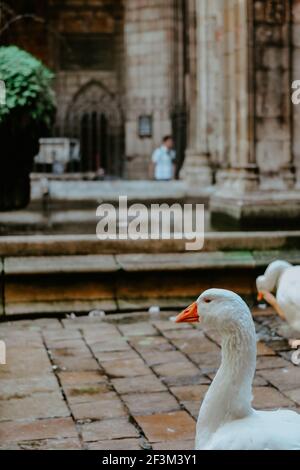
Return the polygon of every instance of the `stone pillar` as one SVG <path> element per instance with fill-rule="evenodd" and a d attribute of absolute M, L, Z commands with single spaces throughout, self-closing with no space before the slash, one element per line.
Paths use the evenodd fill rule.
<path fill-rule="evenodd" d="M 253 33 L 251 11 L 249 7 L 249 2 L 234 0 L 223 0 L 223 30 L 220 34 L 223 47 L 223 55 L 220 70 L 223 75 L 223 108 L 221 113 L 223 120 L 223 151 L 220 155 L 217 174 L 217 197 L 226 197 L 230 194 L 240 194 L 246 191 L 257 189 L 258 180 L 254 146 L 254 112 L 253 91 L 251 87 L 253 79 L 252 59 L 254 53 L 252 39 Z"/>
<path fill-rule="evenodd" d="M 292 70 L 291 37 L 291 21 L 290 0 L 283 0 L 269 1 L 264 2 L 255 0 L 254 5 L 255 59 L 254 63 L 255 75 L 256 110 L 255 116 L 256 154 L 257 161 L 260 171 L 260 189 L 265 190 L 284 190 L 293 189 L 295 180 L 292 155 L 291 96 Z"/>
<path fill-rule="evenodd" d="M 250 0 L 246 1 L 224 0 L 224 66 L 225 90 L 224 97 L 225 109 L 224 113 L 225 131 L 224 135 L 225 149 L 223 165 L 217 173 L 216 191 L 211 200 L 211 211 L 215 222 L 226 217 L 240 224 L 273 224 L 275 219 L 292 223 L 299 211 L 299 195 L 293 192 L 295 180 L 292 146 L 296 157 L 300 147 L 296 133 L 292 128 L 291 85 L 292 81 L 291 28 L 291 2 L 287 0 Z M 294 110 L 294 128 L 299 121 L 300 111 Z M 294 19 L 297 20 L 297 1 L 294 0 Z M 297 44 L 296 33 L 297 29 L 294 24 L 294 45 Z M 297 50 L 295 48 L 294 63 L 296 62 Z"/>
<path fill-rule="evenodd" d="M 207 33 L 209 29 L 206 23 L 208 16 L 208 6 L 213 0 L 189 0 L 190 30 L 189 34 L 190 50 L 190 75 L 189 73 L 187 100 L 190 105 L 189 114 L 188 145 L 185 162 L 182 170 L 181 175 L 187 182 L 189 186 L 197 187 L 200 189 L 211 184 L 212 180 L 212 172 L 209 161 L 208 137 L 207 134 L 208 124 L 207 120 L 208 96 L 208 40 Z"/>
<path fill-rule="evenodd" d="M 293 28 L 292 35 L 292 45 L 293 49 L 292 62 L 292 82 L 300 79 L 300 0 L 292 0 L 292 24 Z M 299 190 L 300 188 L 300 131 L 299 133 L 300 125 L 300 104 L 296 104 L 292 106 L 293 114 L 293 127 L 292 131 L 293 135 L 293 147 L 294 163 L 296 171 L 296 189 Z"/>
<path fill-rule="evenodd" d="M 170 114 L 172 95 L 172 83 L 169 78 L 173 76 L 173 56 L 172 52 L 174 28 L 174 9 L 172 0 L 161 1 L 161 0 L 128 0 L 124 3 L 125 11 L 124 34 L 125 54 L 126 88 L 125 92 L 126 98 L 124 109 L 125 113 L 126 127 L 125 131 L 127 168 L 127 178 L 132 179 L 149 178 L 148 170 L 150 162 L 150 158 L 154 148 L 160 144 L 163 136 L 172 132 L 172 126 Z M 139 138 L 138 127 L 138 120 L 141 115 L 148 115 L 152 117 L 153 125 L 153 133 L 151 137 Z"/>

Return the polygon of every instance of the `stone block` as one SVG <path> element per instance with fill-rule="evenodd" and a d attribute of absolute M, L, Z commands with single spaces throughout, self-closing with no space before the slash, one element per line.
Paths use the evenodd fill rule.
<path fill-rule="evenodd" d="M 4 266 L 3 259 L 4 258 L 0 257 L 0 292 L 3 293 L 4 291 Z M 0 295 L 0 317 L 4 314 L 5 308 L 3 295 Z"/>
<path fill-rule="evenodd" d="M 59 386 L 56 379 L 54 375 L 40 373 L 35 376 L 23 377 L 15 377 L 11 375 L 7 378 L 1 377 L 1 383 L 0 400 L 19 399 L 29 397 L 34 394 L 39 394 L 55 392 L 59 392 Z"/>
<path fill-rule="evenodd" d="M 268 141 L 283 142 L 289 140 L 289 130 L 288 123 L 280 122 L 275 118 L 269 118 L 261 121 L 262 122 L 258 121 L 257 126 L 257 140 L 262 141 Z M 279 161 L 279 169 L 281 161 L 280 156 L 282 159 L 282 155 L 278 155 Z M 264 161 L 265 165 L 269 162 L 268 161 Z"/>
<path fill-rule="evenodd" d="M 153 336 L 158 334 L 154 327 L 148 322 L 139 323 L 125 325 L 120 325 L 119 328 L 123 335 L 127 337 L 146 336 Z"/>
<path fill-rule="evenodd" d="M 178 411 L 178 412 L 163 414 L 157 414 L 150 416 L 137 416 L 136 419 L 139 425 L 143 430 L 148 440 L 153 443 L 176 441 L 179 439 L 184 441 L 187 440 L 193 440 L 195 435 L 195 421 L 184 411 Z"/>
<path fill-rule="evenodd" d="M 297 389 L 289 390 L 284 391 L 284 395 L 288 397 L 289 399 L 294 401 L 295 402 L 300 406 L 300 388 L 295 388 Z"/>
<path fill-rule="evenodd" d="M 297 24 L 297 23 L 293 25 L 293 45 L 297 48 L 299 48 L 300 46 L 300 24 Z"/>
<path fill-rule="evenodd" d="M 57 392 L 51 392 L 49 393 L 35 393 L 31 396 L 27 396 L 23 398 L 13 398 L 4 400 L 0 400 L 0 421 L 13 421 L 33 419 L 58 418 L 69 417 L 70 413 L 68 409 L 61 393 Z"/>
<path fill-rule="evenodd" d="M 30 257 L 10 257 L 5 259 L 5 264 L 4 268 L 6 276 L 29 275 L 48 275 L 53 274 L 57 275 L 62 274 L 71 274 L 75 271 L 78 273 L 112 273 L 118 271 L 119 267 L 112 255 L 87 255 L 83 256 L 54 256 L 48 257 L 44 256 Z"/>
<path fill-rule="evenodd" d="M 105 440 L 97 442 L 88 443 L 87 448 L 88 446 L 88 450 L 98 451 L 101 450 L 105 451 L 109 450 L 116 451 L 124 450 L 128 451 L 135 450 L 141 450 L 140 440 L 136 439 L 117 439 L 115 440 Z"/>
<path fill-rule="evenodd" d="M 153 373 L 152 375 L 148 375 L 139 377 L 138 380 L 135 377 L 131 378 L 126 378 L 116 379 L 112 380 L 112 383 L 117 392 L 122 395 L 127 394 L 139 393 L 140 394 L 166 391 L 166 388 L 157 377 Z"/>
<path fill-rule="evenodd" d="M 168 363 L 153 367 L 156 374 L 160 376 L 164 383 L 168 384 L 169 386 L 176 385 L 192 384 L 197 383 L 201 378 L 201 374 L 199 370 L 196 366 L 186 359 L 186 360 L 179 363 Z"/>
<path fill-rule="evenodd" d="M 158 413 L 164 413 L 176 411 L 180 409 L 179 404 L 171 394 L 167 392 L 156 392 L 154 393 L 135 393 L 124 395 L 123 399 L 130 412 L 133 416 L 142 415 L 152 415 Z"/>
<path fill-rule="evenodd" d="M 177 399 L 181 402 L 189 402 L 193 401 L 197 403 L 198 405 L 198 411 L 200 407 L 200 404 L 203 400 L 205 395 L 208 391 L 209 385 L 192 385 L 190 386 L 186 386 L 172 387 L 171 390 L 172 394 L 176 396 Z"/>
<path fill-rule="evenodd" d="M 293 19 L 295 23 L 300 23 L 300 1 L 298 0 L 294 0 L 292 5 L 292 9 Z"/>
<path fill-rule="evenodd" d="M 54 365 L 62 370 L 69 371 L 78 371 L 76 372 L 85 371 L 98 371 L 99 367 L 95 359 L 90 356 L 82 357 L 65 357 L 55 357 L 53 360 Z"/>
<path fill-rule="evenodd" d="M 275 369 L 260 371 L 260 375 L 261 375 L 280 391 L 284 392 L 296 389 L 299 384 L 300 380 L 300 368 L 295 366 L 290 365 L 290 366 L 283 368 L 279 369 Z"/>
<path fill-rule="evenodd" d="M 71 406 L 94 403 L 103 400 L 105 396 L 107 399 L 112 399 L 111 396 L 112 394 L 115 399 L 115 395 L 111 393 L 113 388 L 109 385 L 108 380 L 98 384 L 85 384 L 69 386 L 64 386 L 64 391 Z M 81 411 L 87 411 L 86 409 Z M 80 409 L 77 411 L 80 412 Z"/>
<path fill-rule="evenodd" d="M 292 408 L 295 404 L 289 399 L 277 390 L 271 387 L 254 387 L 253 392 L 254 399 L 253 404 L 254 408 L 259 409 L 269 409 L 288 408 L 286 407 Z"/>
<path fill-rule="evenodd" d="M 153 450 L 158 450 L 169 451 L 167 450 L 174 451 L 182 451 L 186 450 L 187 451 L 191 451 L 195 449 L 195 439 L 186 441 L 181 440 L 174 442 L 171 441 L 167 442 L 154 443 L 152 447 L 153 447 Z"/>
<path fill-rule="evenodd" d="M 111 274 L 94 274 L 82 273 L 74 274 L 74 265 L 73 272 L 63 274 L 27 275 L 10 275 L 5 278 L 5 290 L 6 312 L 9 316 L 11 314 L 32 313 L 54 313 L 91 311 L 95 309 L 106 310 L 116 309 L 116 305 L 114 302 L 114 281 Z"/>
<path fill-rule="evenodd" d="M 12 442 L 0 445 L 0 450 L 20 450 L 30 451 L 61 450 L 82 450 L 81 442 L 80 442 L 79 438 L 58 438 L 56 439 L 26 440 L 16 443 Z"/>
<path fill-rule="evenodd" d="M 58 373 L 59 379 L 63 387 L 68 386 L 68 387 L 72 386 L 85 385 L 97 385 L 102 383 L 106 381 L 106 377 L 101 370 L 95 371 L 78 371 L 80 372 L 72 371 L 73 372 L 67 371 L 63 371 Z"/>
<path fill-rule="evenodd" d="M 105 371 L 109 377 L 114 378 L 137 377 L 147 375 L 151 373 L 149 369 L 145 364 L 139 357 L 135 359 L 113 360 L 111 361 L 103 362 L 102 365 Z"/>
<path fill-rule="evenodd" d="M 134 438 L 140 437 L 136 428 L 125 418 L 119 418 L 117 419 L 113 419 L 100 421 L 82 425 L 81 429 L 84 441 L 87 442 L 95 442 L 108 439 L 107 438 L 109 435 L 111 440 L 117 439 Z"/>
<path fill-rule="evenodd" d="M 55 419 L 47 419 L 28 422 L 12 422 L 14 421 L 0 423 L 0 440 L 1 444 L 12 442 L 10 443 L 22 441 L 47 439 L 66 438 L 77 438 L 77 433 L 75 425 L 71 418 L 57 418 Z"/>
<path fill-rule="evenodd" d="M 100 420 L 113 419 L 117 418 L 126 417 L 126 412 L 124 407 L 120 399 L 118 399 L 116 395 L 109 393 L 108 394 L 104 394 L 97 400 L 90 401 L 83 403 L 78 403 L 70 405 L 75 420 L 94 420 L 92 421 Z"/>

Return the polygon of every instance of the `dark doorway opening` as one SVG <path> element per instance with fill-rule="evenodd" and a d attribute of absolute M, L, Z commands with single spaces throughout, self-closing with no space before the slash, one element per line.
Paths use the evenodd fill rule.
<path fill-rule="evenodd" d="M 111 152 L 109 145 L 107 118 L 103 113 L 91 112 L 93 113 L 84 113 L 81 119 L 80 133 L 81 153 L 81 172 L 98 172 L 99 170 L 103 170 L 105 174 L 109 173 L 111 169 L 109 164 L 110 160 L 109 156 Z"/>
<path fill-rule="evenodd" d="M 75 98 L 69 110 L 67 121 L 67 131 L 69 136 L 80 141 L 80 155 L 78 161 L 69 165 L 67 172 L 93 173 L 97 176 L 112 178 L 117 178 L 122 177 L 123 170 L 124 150 L 124 134 L 122 114 L 120 107 L 116 99 L 111 95 L 97 83 L 92 83 L 83 88 Z"/>

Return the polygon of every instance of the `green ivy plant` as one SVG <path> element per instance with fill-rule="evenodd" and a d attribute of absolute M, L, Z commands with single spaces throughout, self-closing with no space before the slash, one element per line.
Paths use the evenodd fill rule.
<path fill-rule="evenodd" d="M 10 117 L 16 112 L 24 111 L 33 123 L 50 128 L 52 123 L 55 109 L 54 98 L 54 94 L 51 88 L 51 84 L 54 77 L 53 73 L 47 68 L 37 59 L 25 51 L 15 46 L 10 46 L 6 47 L 0 47 L 0 80 L 4 81 L 6 89 L 6 103 L 0 106 L 0 126 Z"/>

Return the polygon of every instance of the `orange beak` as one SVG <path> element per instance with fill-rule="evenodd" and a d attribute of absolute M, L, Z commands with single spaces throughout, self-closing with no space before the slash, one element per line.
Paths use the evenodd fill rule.
<path fill-rule="evenodd" d="M 196 302 L 195 302 L 178 315 L 176 319 L 176 323 L 181 323 L 185 322 L 190 323 L 198 322 L 199 320 L 198 307 Z"/>
<path fill-rule="evenodd" d="M 263 300 L 264 300 L 264 294 L 261 292 L 259 292 L 257 297 L 257 301 L 259 301 L 259 302 Z"/>

